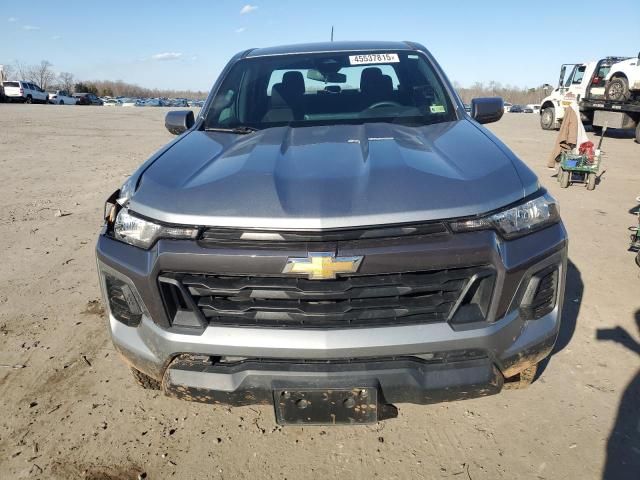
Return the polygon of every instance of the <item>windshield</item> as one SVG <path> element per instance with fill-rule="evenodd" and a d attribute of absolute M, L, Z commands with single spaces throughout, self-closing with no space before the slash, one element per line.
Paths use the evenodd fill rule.
<path fill-rule="evenodd" d="M 414 52 L 399 51 L 381 53 L 343 52 L 246 58 L 234 65 L 223 81 L 206 115 L 206 128 L 225 128 L 250 127 L 259 129 L 286 125 L 295 126 L 322 125 L 344 123 L 387 122 L 417 125 L 449 121 L 456 119 L 452 103 L 434 69 L 425 57 Z"/>

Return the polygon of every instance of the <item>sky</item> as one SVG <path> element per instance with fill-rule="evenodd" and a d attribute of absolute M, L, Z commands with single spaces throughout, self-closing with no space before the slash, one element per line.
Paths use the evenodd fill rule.
<path fill-rule="evenodd" d="M 602 0 L 465 1 L 395 0 L 344 1 L 242 0 L 177 1 L 117 0 L 94 2 L 67 0 L 63 2 L 31 0 L 29 8 L 24 8 L 25 3 L 13 0 L 0 0 L 0 64 L 10 64 L 17 60 L 30 65 L 48 59 L 56 72 L 70 72 L 82 80 L 102 79 L 121 80 L 151 88 L 209 90 L 231 55 L 248 48 L 329 40 L 333 24 L 335 40 L 411 40 L 424 44 L 439 62 L 451 80 L 468 87 L 475 82 L 495 81 L 521 87 L 534 87 L 547 83 L 556 85 L 560 64 L 592 60 L 610 55 L 636 56 L 640 48 L 640 0 L 618 0 L 614 6 Z"/>

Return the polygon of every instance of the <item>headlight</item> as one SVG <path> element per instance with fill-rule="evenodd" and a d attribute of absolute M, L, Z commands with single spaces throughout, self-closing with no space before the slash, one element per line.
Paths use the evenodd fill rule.
<path fill-rule="evenodd" d="M 554 198 L 547 193 L 521 204 L 485 217 L 458 221 L 451 224 L 451 228 L 457 232 L 491 229 L 495 229 L 506 239 L 516 238 L 558 222 L 560 218 L 558 206 Z"/>
<path fill-rule="evenodd" d="M 119 240 L 132 245 L 146 249 L 150 248 L 158 238 L 181 239 L 191 239 L 196 238 L 198 232 L 197 228 L 165 226 L 140 218 L 129 213 L 128 208 L 122 208 L 117 215 L 113 228 L 114 237 Z"/>

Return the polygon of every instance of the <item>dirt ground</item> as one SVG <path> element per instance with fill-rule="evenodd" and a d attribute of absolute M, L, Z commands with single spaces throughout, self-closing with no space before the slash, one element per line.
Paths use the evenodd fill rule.
<path fill-rule="evenodd" d="M 561 213 L 569 232 L 571 263 L 561 338 L 541 377 L 529 389 L 476 400 L 428 406 L 400 405 L 399 418 L 368 427 L 277 427 L 271 407 L 231 408 L 183 402 L 138 388 L 111 345 L 101 307 L 93 247 L 101 224 L 103 201 L 150 154 L 172 138 L 162 126 L 165 109 L 0 105 L 0 479 L 134 479 L 144 473 L 148 479 L 181 478 L 352 478 L 553 479 L 640 478 L 629 462 L 640 462 L 640 271 L 627 249 L 635 197 L 640 194 L 640 146 L 627 136 L 604 138 L 605 171 L 595 192 L 575 185 L 563 191 L 544 165 L 556 134 L 539 129 L 537 114 L 510 114 L 490 128 L 535 170 L 541 181 L 561 203 Z"/>

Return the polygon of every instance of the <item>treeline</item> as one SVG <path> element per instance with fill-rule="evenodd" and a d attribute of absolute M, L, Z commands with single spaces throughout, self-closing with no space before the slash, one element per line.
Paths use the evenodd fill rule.
<path fill-rule="evenodd" d="M 162 89 L 151 89 L 128 83 L 121 81 L 97 80 L 99 81 L 82 81 L 75 84 L 73 89 L 77 92 L 88 92 L 93 93 L 99 96 L 106 96 L 117 97 L 122 96 L 126 97 L 161 98 L 184 98 L 201 100 L 206 98 L 208 92 L 184 90 Z"/>
<path fill-rule="evenodd" d="M 470 103 L 472 98 L 492 96 L 500 96 L 507 102 L 514 104 L 539 104 L 543 98 L 549 94 L 552 88 L 547 84 L 533 88 L 526 87 L 522 88 L 509 85 L 503 85 L 498 82 L 493 81 L 485 84 L 481 82 L 477 82 L 469 87 L 463 87 L 457 82 L 453 82 L 457 91 L 464 103 Z"/>
<path fill-rule="evenodd" d="M 9 65 L 4 65 L 2 73 L 3 80 L 23 80 L 37 84 L 46 91 L 65 90 L 71 92 L 87 92 L 102 96 L 146 97 L 202 99 L 206 98 L 208 92 L 185 90 L 163 89 L 151 89 L 122 81 L 94 80 L 89 81 L 76 79 L 72 73 L 66 72 L 55 73 L 52 64 L 46 60 L 42 60 L 38 65 L 29 65 L 19 62 Z"/>

